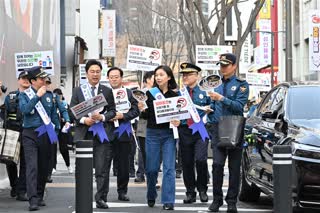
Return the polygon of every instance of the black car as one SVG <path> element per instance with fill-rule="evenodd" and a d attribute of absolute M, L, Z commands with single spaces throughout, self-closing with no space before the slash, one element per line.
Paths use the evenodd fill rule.
<path fill-rule="evenodd" d="M 292 182 L 292 198 L 297 207 L 316 208 L 320 208 L 320 84 L 300 83 L 293 82 L 291 83 L 283 83 L 272 89 L 261 102 L 251 117 L 246 120 L 245 137 L 246 145 L 243 152 L 242 171 L 242 179 L 239 197 L 240 201 L 255 201 L 259 199 L 261 192 L 273 196 L 273 173 L 272 158 L 274 145 L 290 145 L 292 148 L 293 167 Z"/>

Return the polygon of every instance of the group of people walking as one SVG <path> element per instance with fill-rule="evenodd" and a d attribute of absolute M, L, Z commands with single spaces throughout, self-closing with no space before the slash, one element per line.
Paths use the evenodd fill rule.
<path fill-rule="evenodd" d="M 146 73 L 144 79 L 147 99 L 145 103 L 135 100 L 131 90 L 123 87 L 123 70 L 117 67 L 113 67 L 108 70 L 107 75 L 110 83 L 110 87 L 100 84 L 102 66 L 98 60 L 89 60 L 85 67 L 88 83 L 73 89 L 70 108 L 97 95 L 103 94 L 107 102 L 106 106 L 96 110 L 83 117 L 77 119 L 71 116 L 75 123 L 74 141 L 83 140 L 93 140 L 95 176 L 97 188 L 95 196 L 96 208 L 108 209 L 109 177 L 113 157 L 117 162 L 117 184 L 118 200 L 123 201 L 130 201 L 128 194 L 129 170 L 129 158 L 133 141 L 138 140 L 145 169 L 147 185 L 146 200 L 148 207 L 154 207 L 157 197 L 157 181 L 161 160 L 163 173 L 161 191 L 161 201 L 164 210 L 174 210 L 175 198 L 175 179 L 176 145 L 177 139 L 173 133 L 176 128 L 179 136 L 179 147 L 181 154 L 183 173 L 183 179 L 186 189 L 186 198 L 182 201 L 187 204 L 196 202 L 196 196 L 198 191 L 201 202 L 208 202 L 208 167 L 207 158 L 209 139 L 211 140 L 211 147 L 213 151 L 212 179 L 213 187 L 213 201 L 208 210 L 218 212 L 223 203 L 222 187 L 224 174 L 223 170 L 226 158 L 229 158 L 229 186 L 226 198 L 228 206 L 228 212 L 237 212 L 236 206 L 239 187 L 242 150 L 241 145 L 233 149 L 222 149 L 217 146 L 219 139 L 217 130 L 220 116 L 229 115 L 242 115 L 244 106 L 248 100 L 249 88 L 247 82 L 238 78 L 235 74 L 236 66 L 236 56 L 231 53 L 222 54 L 219 62 L 222 76 L 222 84 L 213 91 L 208 92 L 202 91 L 198 85 L 201 75 L 201 69 L 195 65 L 188 63 L 181 64 L 180 71 L 184 87 L 180 90 L 170 67 L 163 65 L 159 66 L 153 71 Z M 27 77 L 32 85 L 19 95 L 19 110 L 23 113 L 22 138 L 26 163 L 27 196 L 30 204 L 29 210 L 37 210 L 44 204 L 43 197 L 43 192 L 48 174 L 48 164 L 47 155 L 49 145 L 57 141 L 51 131 L 56 121 L 56 116 L 54 112 L 58 109 L 64 120 L 66 126 L 70 125 L 70 118 L 65 108 L 61 107 L 60 100 L 53 101 L 53 95 L 44 88 L 44 80 L 48 75 L 37 67 L 29 70 Z M 199 116 L 201 121 L 194 122 L 193 116 L 186 120 L 172 120 L 167 123 L 157 123 L 154 105 L 155 100 L 163 100 L 179 96 L 189 96 L 197 108 L 194 113 Z M 131 121 L 139 117 L 136 135 L 133 130 Z M 35 131 L 44 132 L 40 137 Z M 195 127 L 200 128 L 205 131 L 197 131 Z"/>

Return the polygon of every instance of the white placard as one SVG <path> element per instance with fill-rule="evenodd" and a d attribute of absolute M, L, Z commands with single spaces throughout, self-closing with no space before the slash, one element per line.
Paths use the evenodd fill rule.
<path fill-rule="evenodd" d="M 31 52 L 15 53 L 16 78 L 17 77 L 19 76 L 20 72 L 25 71 L 30 68 L 36 66 L 42 66 L 45 72 L 50 73 L 48 74 L 54 75 L 54 66 L 53 55 L 53 51 L 41 51 L 37 52 Z"/>
<path fill-rule="evenodd" d="M 128 111 L 131 107 L 131 105 L 128 99 L 127 90 L 125 88 L 121 88 L 119 89 L 113 89 L 113 94 L 115 102 L 116 107 L 116 111 L 124 113 Z"/>
<path fill-rule="evenodd" d="M 115 57 L 116 55 L 116 14 L 115 10 L 103 10 L 103 50 L 102 54 L 104 57 L 109 56 Z"/>
<path fill-rule="evenodd" d="M 162 50 L 160 49 L 141 46 L 133 45 L 128 45 L 127 62 L 127 68 L 134 71 L 136 70 L 149 71 L 153 70 L 160 65 L 161 65 L 162 55 Z"/>
<path fill-rule="evenodd" d="M 320 71 L 320 10 L 312 10 L 310 11 L 309 20 L 309 46 L 309 70 L 312 71 Z"/>
<path fill-rule="evenodd" d="M 220 60 L 220 55 L 226 53 L 232 53 L 232 46 L 220 45 L 196 45 L 196 65 L 200 67 L 201 69 L 206 70 L 220 70 L 220 66 L 215 64 Z"/>
<path fill-rule="evenodd" d="M 250 84 L 248 85 L 260 86 L 269 87 L 267 88 L 271 89 L 271 78 L 270 74 L 258 73 L 247 73 L 246 76 L 246 81 Z"/>
<path fill-rule="evenodd" d="M 170 122 L 172 120 L 180 120 L 189 119 L 190 117 L 189 109 L 188 104 L 189 104 L 186 98 L 185 97 L 177 96 L 179 97 L 167 98 L 163 100 L 154 100 L 153 103 L 155 111 L 155 115 L 156 121 L 157 124 Z"/>

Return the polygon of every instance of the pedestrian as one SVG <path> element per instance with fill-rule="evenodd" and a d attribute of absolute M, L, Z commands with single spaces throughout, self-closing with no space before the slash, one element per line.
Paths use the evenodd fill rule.
<path fill-rule="evenodd" d="M 113 132 L 115 132 L 115 137 L 113 137 L 112 142 L 114 150 L 115 161 L 117 162 L 117 184 L 118 200 L 123 201 L 129 201 L 130 199 L 127 194 L 128 189 L 129 175 L 129 160 L 132 144 L 135 143 L 132 129 L 131 120 L 132 120 L 139 116 L 140 113 L 138 107 L 138 103 L 133 96 L 131 90 L 123 87 L 122 83 L 123 79 L 123 70 L 117 67 L 113 67 L 108 70 L 107 74 L 112 90 L 113 90 L 116 107 L 116 116 L 110 120 L 113 126 Z"/>
<path fill-rule="evenodd" d="M 19 96 L 21 92 L 30 87 L 30 83 L 27 77 L 28 73 L 25 71 L 19 73 L 18 80 L 18 89 L 9 93 L 5 99 L 5 113 L 6 117 L 4 120 L 4 128 L 20 132 L 20 138 L 19 136 L 20 144 L 20 157 L 19 174 L 18 178 L 18 170 L 17 165 L 13 162 L 6 164 L 7 171 L 10 183 L 11 189 L 11 197 L 16 197 L 16 200 L 23 201 L 28 201 L 28 198 L 26 196 L 26 170 L 23 145 L 21 139 L 23 116 L 19 108 Z"/>
<path fill-rule="evenodd" d="M 44 72 L 40 66 L 29 68 L 28 73 L 28 77 L 31 87 L 23 91 L 19 96 L 19 108 L 23 115 L 23 124 L 22 141 L 24 150 L 26 165 L 26 175 L 27 193 L 30 205 L 28 210 L 33 211 L 39 210 L 39 206 L 45 206 L 44 197 L 44 193 L 48 171 L 50 155 L 49 147 L 51 143 L 57 142 L 58 139 L 53 127 L 55 106 L 53 100 L 53 94 L 47 91 L 45 84 L 45 78 L 49 75 Z M 66 111 L 62 111 L 63 115 L 69 126 L 69 118 Z"/>
<path fill-rule="evenodd" d="M 59 143 L 59 150 L 63 158 L 69 174 L 73 174 L 73 168 L 70 164 L 70 157 L 69 153 L 68 144 L 72 144 L 73 139 L 70 129 L 69 131 L 65 131 L 60 128 L 58 135 Z M 55 98 L 59 99 L 63 106 L 68 112 L 70 111 L 69 106 L 65 100 L 65 99 L 61 90 L 62 89 L 57 88 L 53 90 L 53 91 Z M 64 126 L 66 122 L 60 112 L 58 108 L 58 114 L 61 128 L 62 127 Z M 57 147 L 55 147 L 55 163 L 53 168 L 56 169 L 57 160 Z"/>
<path fill-rule="evenodd" d="M 162 148 L 163 170 L 163 176 L 161 198 L 164 210 L 173 210 L 175 201 L 175 150 L 176 145 L 172 130 L 169 126 L 169 123 L 156 124 L 155 111 L 153 102 L 159 94 L 164 98 L 169 98 L 178 96 L 178 94 L 173 90 L 177 88 L 177 85 L 171 68 L 167 66 L 162 65 L 155 68 L 154 75 L 155 80 L 153 89 L 157 91 L 152 94 L 150 90 L 146 92 L 148 99 L 146 102 L 148 107 L 144 112 L 142 116 L 147 119 L 146 146 L 146 164 L 147 186 L 147 201 L 149 207 L 154 207 L 157 196 L 156 184 L 160 165 L 160 151 Z M 174 120 L 170 123 L 177 128 L 181 122 L 178 120 Z M 143 104 L 139 104 L 140 110 L 143 110 Z"/>
<path fill-rule="evenodd" d="M 212 172 L 213 176 L 212 180 L 213 186 L 213 201 L 209 208 L 210 211 L 214 212 L 218 212 L 221 205 L 223 205 L 223 191 L 222 191 L 224 172 L 225 159 L 228 157 L 229 177 L 228 191 L 225 199 L 228 205 L 227 212 L 237 212 L 237 208 L 236 205 L 238 197 L 240 180 L 240 172 L 242 153 L 242 145 L 232 149 L 218 148 L 219 139 L 218 130 L 220 116 L 237 115 L 243 116 L 243 109 L 248 100 L 249 90 L 249 86 L 247 82 L 237 77 L 235 73 L 237 67 L 235 55 L 231 53 L 221 54 L 219 63 L 220 65 L 220 71 L 222 75 L 222 84 L 216 88 L 214 92 L 208 92 L 211 98 L 214 102 L 214 112 L 208 115 L 208 131 L 211 136 L 212 142 L 213 159 Z"/>
<path fill-rule="evenodd" d="M 187 204 L 196 202 L 196 195 L 195 188 L 197 188 L 201 202 L 208 202 L 207 189 L 207 181 L 208 166 L 207 162 L 208 144 L 208 138 L 203 139 L 199 132 L 194 132 L 192 128 L 194 123 L 193 119 L 192 118 L 182 121 L 179 130 L 180 145 L 182 162 L 183 178 L 186 189 L 186 198 L 182 201 Z M 192 103 L 201 107 L 207 107 L 203 110 L 197 109 L 201 119 L 208 113 L 212 112 L 210 105 L 212 101 L 209 96 L 207 96 L 205 91 L 201 91 L 198 85 L 198 80 L 200 76 L 201 68 L 191 63 L 183 63 L 180 65 L 183 83 L 192 99 Z M 196 170 L 197 177 L 195 177 L 195 168 Z M 203 127 L 205 131 L 204 124 Z"/>
<path fill-rule="evenodd" d="M 142 183 L 145 182 L 145 172 L 146 162 L 145 143 L 147 124 L 147 120 L 140 116 L 139 119 L 137 126 L 137 130 L 136 135 L 138 139 L 140 148 L 138 156 L 138 167 L 136 175 L 137 176 L 134 181 L 134 182 L 138 183 Z M 144 73 L 143 79 L 144 89 L 143 87 L 144 92 L 145 92 L 150 89 L 151 89 L 154 83 L 154 73 L 153 71 L 149 71 Z"/>
<path fill-rule="evenodd" d="M 96 208 L 106 209 L 110 207 L 107 204 L 107 197 L 109 190 L 109 174 L 110 164 L 112 157 L 112 145 L 109 140 L 108 134 L 113 134 L 107 131 L 109 130 L 107 121 L 115 116 L 115 106 L 112 91 L 110 88 L 100 84 L 102 70 L 102 66 L 100 62 L 96 60 L 88 60 L 85 66 L 86 75 L 88 82 L 78 87 L 74 88 L 71 99 L 70 108 L 89 99 L 99 94 L 103 94 L 108 104 L 108 105 L 89 114 L 79 119 L 75 119 L 75 126 L 74 141 L 76 142 L 80 140 L 93 140 L 93 153 L 95 165 L 95 175 L 97 192 L 95 193 Z M 89 130 L 90 126 L 102 134 L 93 135 L 93 131 Z"/>

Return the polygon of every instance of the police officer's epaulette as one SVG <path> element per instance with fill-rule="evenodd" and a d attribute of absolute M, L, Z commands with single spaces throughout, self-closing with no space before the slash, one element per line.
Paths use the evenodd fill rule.
<path fill-rule="evenodd" d="M 240 82 L 245 82 L 247 80 L 239 77 L 236 77 L 236 81 L 237 80 Z"/>

